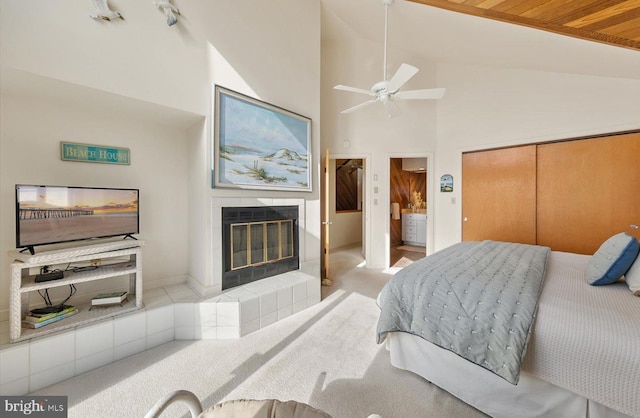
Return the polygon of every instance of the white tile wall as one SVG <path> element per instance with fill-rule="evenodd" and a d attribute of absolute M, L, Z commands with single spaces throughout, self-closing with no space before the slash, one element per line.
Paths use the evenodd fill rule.
<path fill-rule="evenodd" d="M 145 311 L 141 311 L 114 318 L 113 322 L 114 330 L 114 348 L 113 355 L 114 361 L 118 360 L 143 351 L 146 349 L 146 319 L 147 315 Z"/>
<path fill-rule="evenodd" d="M 275 311 L 271 313 L 260 317 L 260 328 L 264 328 L 278 321 L 278 313 L 279 312 Z"/>
<path fill-rule="evenodd" d="M 225 297 L 216 302 L 217 327 L 239 327 L 240 323 L 240 313 L 239 304 L 238 300 L 230 297 Z"/>
<path fill-rule="evenodd" d="M 75 375 L 80 374 L 93 369 L 110 363 L 114 361 L 113 353 L 114 341 L 114 321 L 110 320 L 91 326 L 89 326 L 76 330 Z"/>
<path fill-rule="evenodd" d="M 147 336 L 146 345 L 146 350 L 166 343 L 175 340 L 175 333 L 173 328 L 166 330 Z"/>
<path fill-rule="evenodd" d="M 175 336 L 174 305 L 172 304 L 147 311 L 146 319 L 147 335 L 146 348 L 149 349 L 174 340 Z"/>
<path fill-rule="evenodd" d="M 105 321 L 91 326 L 87 326 L 76 330 L 76 358 L 81 358 L 92 355 L 107 350 L 113 351 L 114 341 L 114 321 Z"/>
<path fill-rule="evenodd" d="M 6 349 L 0 350 L 0 393 L 4 395 L 14 395 L 22 390 L 28 390 L 29 364 L 29 343 L 19 343 L 14 346 L 10 346 Z"/>
<path fill-rule="evenodd" d="M 195 309 L 200 304 L 190 303 L 176 303 L 174 306 L 174 315 L 175 337 L 176 340 L 193 340 L 195 337 Z"/>
<path fill-rule="evenodd" d="M 130 342 L 115 346 L 114 349 L 114 361 L 116 361 L 144 351 L 145 351 L 146 347 L 146 336 L 138 339 Z"/>
<path fill-rule="evenodd" d="M 29 344 L 29 390 L 33 391 L 50 385 L 69 378 L 75 376 L 75 332 L 72 331 L 54 335 L 49 337 L 31 341 Z"/>
<path fill-rule="evenodd" d="M 147 313 L 142 311 L 118 317 L 115 317 L 113 321 L 114 333 L 114 347 L 119 347 L 142 339 L 143 341 L 146 334 L 146 329 Z"/>
<path fill-rule="evenodd" d="M 75 376 L 75 362 L 71 362 L 39 372 L 31 372 L 29 383 L 29 391 L 35 391 Z"/>
<path fill-rule="evenodd" d="M 220 339 L 237 338 L 259 330 L 319 302 L 321 297 L 320 282 L 318 276 L 298 270 L 235 288 L 213 298 L 201 299 L 180 286 L 165 290 L 160 288 L 145 292 L 145 309 L 68 331 L 13 344 L 3 343 L 0 347 L 0 395 L 9 396 L 23 395 L 115 361 L 176 339 Z"/>
<path fill-rule="evenodd" d="M 66 332 L 48 337 L 31 341 L 30 346 L 30 374 L 43 372 L 54 368 L 70 364 L 73 368 L 75 361 L 75 332 Z"/>
<path fill-rule="evenodd" d="M 102 351 L 82 358 L 77 358 L 75 364 L 75 375 L 78 375 L 102 366 L 108 365 L 114 361 L 114 351 L 112 347 L 111 349 Z"/>
<path fill-rule="evenodd" d="M 0 384 L 0 394 L 7 396 L 18 396 L 23 395 L 29 392 L 29 377 L 25 377 L 20 379 L 9 382 L 5 384 Z M 28 371 L 28 368 L 24 369 Z"/>

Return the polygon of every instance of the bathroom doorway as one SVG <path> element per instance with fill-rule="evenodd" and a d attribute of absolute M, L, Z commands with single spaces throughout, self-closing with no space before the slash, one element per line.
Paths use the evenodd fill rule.
<path fill-rule="evenodd" d="M 402 268 L 417 260 L 425 257 L 427 252 L 427 222 L 428 194 L 427 186 L 428 158 L 399 158 L 390 158 L 389 185 L 390 212 L 389 229 L 389 266 Z"/>

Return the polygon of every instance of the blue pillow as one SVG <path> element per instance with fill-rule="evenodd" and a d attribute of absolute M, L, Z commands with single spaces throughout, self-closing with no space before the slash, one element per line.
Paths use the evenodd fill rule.
<path fill-rule="evenodd" d="M 640 250 L 640 243 L 632 236 L 623 232 L 613 236 L 604 242 L 591 258 L 587 266 L 585 276 L 588 283 L 596 286 L 610 284 L 617 281 L 629 270 Z"/>

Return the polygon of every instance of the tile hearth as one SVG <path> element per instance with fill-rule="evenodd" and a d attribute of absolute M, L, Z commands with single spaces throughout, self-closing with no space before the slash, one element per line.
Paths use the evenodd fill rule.
<path fill-rule="evenodd" d="M 211 298 L 201 298 L 185 284 L 144 290 L 144 308 L 138 311 L 107 319 L 96 323 L 14 344 L 8 343 L 8 321 L 0 322 L 0 366 L 2 370 L 0 382 L 0 394 L 6 396 L 17 396 L 26 394 L 121 359 L 174 340 L 220 339 L 237 338 L 256 331 L 320 302 L 321 297 L 320 280 L 317 274 L 319 267 L 316 262 L 304 263 L 301 269 L 233 288 Z"/>

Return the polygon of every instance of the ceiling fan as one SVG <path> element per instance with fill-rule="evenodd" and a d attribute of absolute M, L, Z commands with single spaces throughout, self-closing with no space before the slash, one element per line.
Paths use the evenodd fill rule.
<path fill-rule="evenodd" d="M 336 85 L 334 89 L 364 94 L 375 97 L 367 101 L 342 111 L 341 113 L 349 113 L 368 106 L 377 102 L 382 102 L 387 110 L 389 118 L 399 115 L 400 111 L 395 102 L 397 100 L 434 99 L 438 99 L 442 98 L 445 92 L 445 88 L 424 89 L 418 90 L 400 91 L 401 87 L 413 77 L 419 70 L 415 67 L 405 63 L 401 65 L 391 79 L 387 80 L 387 49 L 388 27 L 388 14 L 389 6 L 393 4 L 395 0 L 382 0 L 385 7 L 385 27 L 384 44 L 383 67 L 383 81 L 378 82 L 372 86 L 370 90 L 340 85 Z"/>

